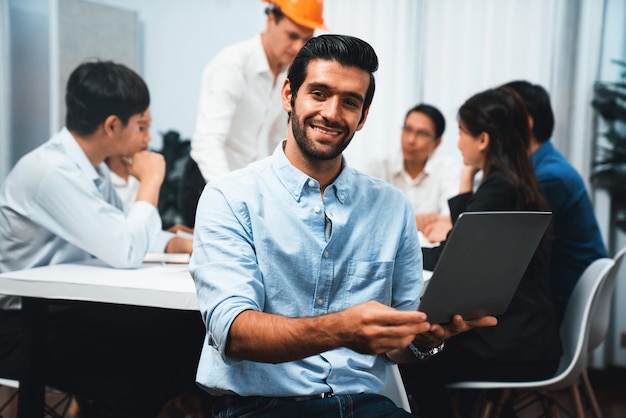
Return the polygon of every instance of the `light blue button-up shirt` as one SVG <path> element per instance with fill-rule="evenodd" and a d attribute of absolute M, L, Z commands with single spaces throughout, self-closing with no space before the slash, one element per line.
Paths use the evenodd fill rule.
<path fill-rule="evenodd" d="M 157 209 L 147 202 L 136 202 L 127 216 L 122 209 L 122 204 L 109 178 L 109 171 L 104 162 L 95 168 L 69 131 L 64 128 L 48 141 L 19 160 L 0 188 L 0 273 L 54 264 L 80 261 L 96 257 L 113 267 L 126 268 L 139 266 L 161 227 L 161 222 Z M 0 309 L 15 309 L 20 307 L 20 298 L 0 295 Z"/>
<path fill-rule="evenodd" d="M 251 309 L 291 317 L 310 317 L 339 311 L 371 299 L 404 310 L 416 310 L 423 283 L 421 253 L 411 204 L 399 189 L 345 166 L 337 179 L 326 188 L 322 199 L 319 182 L 291 166 L 279 144 L 272 156 L 207 185 L 198 204 L 193 252 L 190 268 L 197 290 L 200 308 L 208 329 L 197 374 L 197 381 L 211 393 L 236 393 L 243 396 L 294 396 L 333 392 L 338 394 L 379 393 L 385 383 L 388 361 L 384 355 L 363 355 L 343 347 L 295 361 L 278 364 L 267 364 L 228 357 L 225 352 L 229 329 L 235 317 L 243 311 Z M 330 239 L 325 238 L 325 216 L 332 224 Z"/>

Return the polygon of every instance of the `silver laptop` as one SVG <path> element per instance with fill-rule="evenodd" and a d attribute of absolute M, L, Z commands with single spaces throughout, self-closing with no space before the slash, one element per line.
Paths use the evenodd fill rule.
<path fill-rule="evenodd" d="M 450 234 L 421 299 L 419 310 L 428 314 L 428 321 L 432 323 L 442 323 L 449 322 L 454 314 L 461 314 L 465 320 L 488 315 L 498 315 L 505 312 L 542 238 L 551 219 L 551 212 L 537 212 L 507 211 L 505 212 L 464 212 L 457 220 Z"/>

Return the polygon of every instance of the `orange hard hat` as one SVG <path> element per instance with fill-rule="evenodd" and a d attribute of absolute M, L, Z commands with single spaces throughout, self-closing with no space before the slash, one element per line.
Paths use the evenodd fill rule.
<path fill-rule="evenodd" d="M 323 0 L 261 0 L 264 2 L 271 3 L 278 7 L 286 16 L 296 23 L 302 26 L 313 29 L 327 29 L 323 17 Z"/>

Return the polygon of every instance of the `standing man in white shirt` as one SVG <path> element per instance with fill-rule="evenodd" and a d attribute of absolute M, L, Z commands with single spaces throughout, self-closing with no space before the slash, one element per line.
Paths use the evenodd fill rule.
<path fill-rule="evenodd" d="M 374 162 L 368 170 L 371 175 L 384 179 L 404 191 L 409 198 L 414 208 L 417 228 L 429 242 L 439 242 L 445 239 L 452 226 L 448 204 L 448 199 L 458 194 L 459 190 L 461 167 L 453 159 L 442 156 L 432 157 L 441 143 L 445 127 L 445 119 L 441 112 L 434 106 L 422 103 L 415 106 L 406 113 L 401 135 L 401 151 L 390 158 Z"/>
<path fill-rule="evenodd" d="M 160 188 L 166 170 L 163 155 L 143 150 L 134 154 L 128 170 L 140 181 L 136 201 L 126 214 L 111 180 L 104 158 L 125 155 L 140 126 L 138 122 L 150 104 L 149 90 L 141 77 L 124 65 L 99 61 L 80 64 L 70 75 L 65 98 L 67 110 L 66 126 L 49 140 L 20 159 L 0 187 L 0 273 L 55 264 L 77 262 L 97 259 L 109 266 L 119 268 L 139 267 L 161 227 L 157 206 Z M 53 305 L 47 314 L 46 345 L 43 375 L 45 384 L 80 397 L 81 413 L 83 417 L 148 418 L 157 416 L 166 401 L 181 392 L 195 388 L 194 376 L 203 334 L 201 318 L 199 313 L 97 303 L 65 304 Z M 0 295 L 0 377 L 19 378 L 21 361 L 21 298 Z"/>
<path fill-rule="evenodd" d="M 247 40 L 224 48 L 203 70 L 196 125 L 191 144 L 191 156 L 183 176 L 181 195 L 179 200 L 184 223 L 193 228 L 197 203 L 204 184 L 271 154 L 277 143 L 286 137 L 287 119 L 281 105 L 280 92 L 287 68 L 304 43 L 313 36 L 315 29 L 326 29 L 323 18 L 323 0 L 262 0 L 269 3 L 267 10 L 266 31 Z"/>

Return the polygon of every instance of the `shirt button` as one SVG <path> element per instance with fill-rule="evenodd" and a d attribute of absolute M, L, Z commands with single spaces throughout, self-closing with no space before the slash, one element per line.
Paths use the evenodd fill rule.
<path fill-rule="evenodd" d="M 342 203 L 345 199 L 345 194 L 341 194 L 339 197 L 340 201 L 342 201 Z"/>
<path fill-rule="evenodd" d="M 320 306 L 323 305 L 324 302 L 322 298 L 320 298 L 317 300 L 317 304 Z"/>
<path fill-rule="evenodd" d="M 326 250 L 323 254 L 324 258 L 328 258 L 329 256 L 328 250 L 327 252 Z"/>
<path fill-rule="evenodd" d="M 318 213 L 319 213 L 321 209 L 320 208 L 319 206 L 315 206 L 314 209 L 315 212 Z"/>
<path fill-rule="evenodd" d="M 315 186 L 315 182 L 313 180 L 309 180 L 308 185 L 309 187 L 313 187 Z"/>

